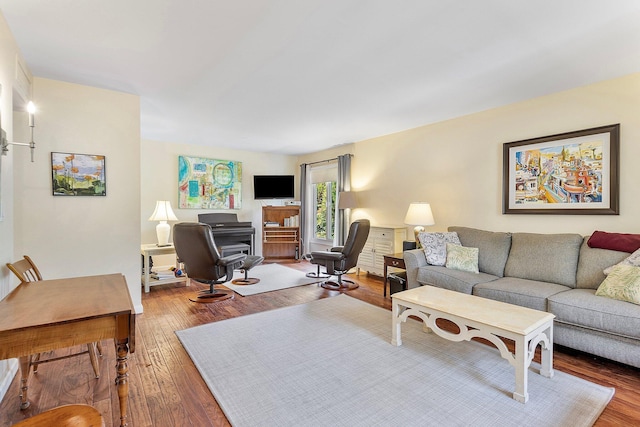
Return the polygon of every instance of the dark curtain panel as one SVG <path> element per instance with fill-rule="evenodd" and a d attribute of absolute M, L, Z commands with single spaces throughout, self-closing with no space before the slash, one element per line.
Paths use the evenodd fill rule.
<path fill-rule="evenodd" d="M 305 163 L 300 165 L 300 199 L 301 203 L 300 214 L 300 237 L 302 244 L 301 254 L 309 254 L 309 244 L 307 236 L 308 234 L 308 228 L 309 220 L 307 212 L 308 208 L 308 196 L 307 192 L 308 184 L 307 182 L 308 178 L 308 164 Z"/>

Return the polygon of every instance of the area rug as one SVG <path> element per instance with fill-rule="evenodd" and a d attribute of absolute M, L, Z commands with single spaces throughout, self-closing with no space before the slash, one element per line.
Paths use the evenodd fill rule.
<path fill-rule="evenodd" d="M 421 324 L 411 319 L 403 325 L 402 347 L 391 346 L 391 312 L 344 295 L 308 303 L 240 317 L 200 326 L 177 332 L 179 338 L 232 425 L 237 426 L 537 426 L 588 426 L 593 424 L 613 396 L 614 391 L 556 370 L 552 379 L 537 374 L 538 364 L 529 370 L 529 400 L 525 405 L 510 398 L 515 385 L 513 368 L 493 347 L 473 342 L 452 342 L 422 331 Z"/>
<path fill-rule="evenodd" d="M 277 264 L 261 264 L 249 270 L 249 277 L 259 278 L 261 282 L 251 285 L 233 285 L 231 281 L 224 283 L 224 286 L 243 296 L 253 295 L 255 294 L 288 288 L 319 282 L 319 279 L 306 277 L 304 272 Z M 244 278 L 244 272 L 236 271 L 233 277 L 235 279 L 240 278 Z"/>

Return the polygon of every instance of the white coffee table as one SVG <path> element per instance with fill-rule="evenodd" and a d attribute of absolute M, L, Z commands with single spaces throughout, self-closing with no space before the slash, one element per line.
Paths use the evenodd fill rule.
<path fill-rule="evenodd" d="M 422 286 L 392 295 L 392 344 L 398 346 L 402 345 L 401 334 L 401 324 L 407 320 L 408 316 L 416 316 L 423 320 L 426 330 L 435 332 L 439 336 L 452 341 L 458 342 L 476 337 L 484 338 L 494 344 L 502 355 L 515 369 L 515 391 L 512 398 L 525 404 L 528 399 L 527 385 L 528 381 L 528 369 L 534 356 L 536 347 L 541 344 L 541 376 L 551 378 L 553 374 L 553 314 L 475 296 L 429 286 Z M 435 324 L 438 318 L 446 319 L 457 325 L 460 331 L 456 334 L 441 329 Z M 511 353 L 500 337 L 508 338 L 515 342 L 515 354 Z"/>

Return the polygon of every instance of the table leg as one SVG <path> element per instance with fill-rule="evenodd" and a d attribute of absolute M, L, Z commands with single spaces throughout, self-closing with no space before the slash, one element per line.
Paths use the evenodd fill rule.
<path fill-rule="evenodd" d="M 553 321 L 551 321 L 551 324 L 547 330 L 546 335 L 548 339 L 549 344 L 547 345 L 543 344 L 541 347 L 541 367 L 540 374 L 545 377 L 552 378 L 554 373 L 553 368 Z"/>
<path fill-rule="evenodd" d="M 384 279 L 383 286 L 383 297 L 386 297 L 386 293 L 388 281 L 387 272 L 388 274 L 388 267 L 386 261 L 384 264 L 384 270 L 383 275 Z"/>
<path fill-rule="evenodd" d="M 127 362 L 128 358 L 129 350 L 127 342 L 116 344 L 116 355 L 117 359 L 116 370 L 117 374 L 116 379 L 117 391 L 119 399 L 120 413 L 120 426 L 123 427 L 127 426 L 128 394 L 128 366 Z"/>
<path fill-rule="evenodd" d="M 145 293 L 149 293 L 150 289 L 150 283 L 149 285 L 150 275 L 150 255 L 146 253 L 144 255 L 144 283 Z"/>
<path fill-rule="evenodd" d="M 527 390 L 528 382 L 528 371 L 527 362 L 528 346 L 524 336 L 522 336 L 515 340 L 515 377 L 516 389 L 512 397 L 519 402 L 524 403 L 528 402 L 528 394 Z"/>
<path fill-rule="evenodd" d="M 30 406 L 30 402 L 28 400 L 28 383 L 30 372 L 32 355 L 19 357 L 19 362 L 21 374 L 21 378 L 20 409 L 22 410 L 26 409 Z"/>
<path fill-rule="evenodd" d="M 401 308 L 397 301 L 394 298 L 392 301 L 392 337 L 391 344 L 397 346 L 402 346 L 401 331 L 401 321 L 399 318 L 403 310 Z"/>

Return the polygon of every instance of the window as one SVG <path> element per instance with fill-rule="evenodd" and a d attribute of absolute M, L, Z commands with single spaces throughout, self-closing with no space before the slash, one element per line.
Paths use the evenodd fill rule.
<path fill-rule="evenodd" d="M 314 219 L 314 239 L 330 242 L 333 242 L 334 236 L 334 216 L 336 197 L 336 190 L 337 186 L 335 181 L 328 181 L 326 182 L 320 182 L 312 184 L 313 193 L 314 199 L 313 212 L 315 212 Z"/>

